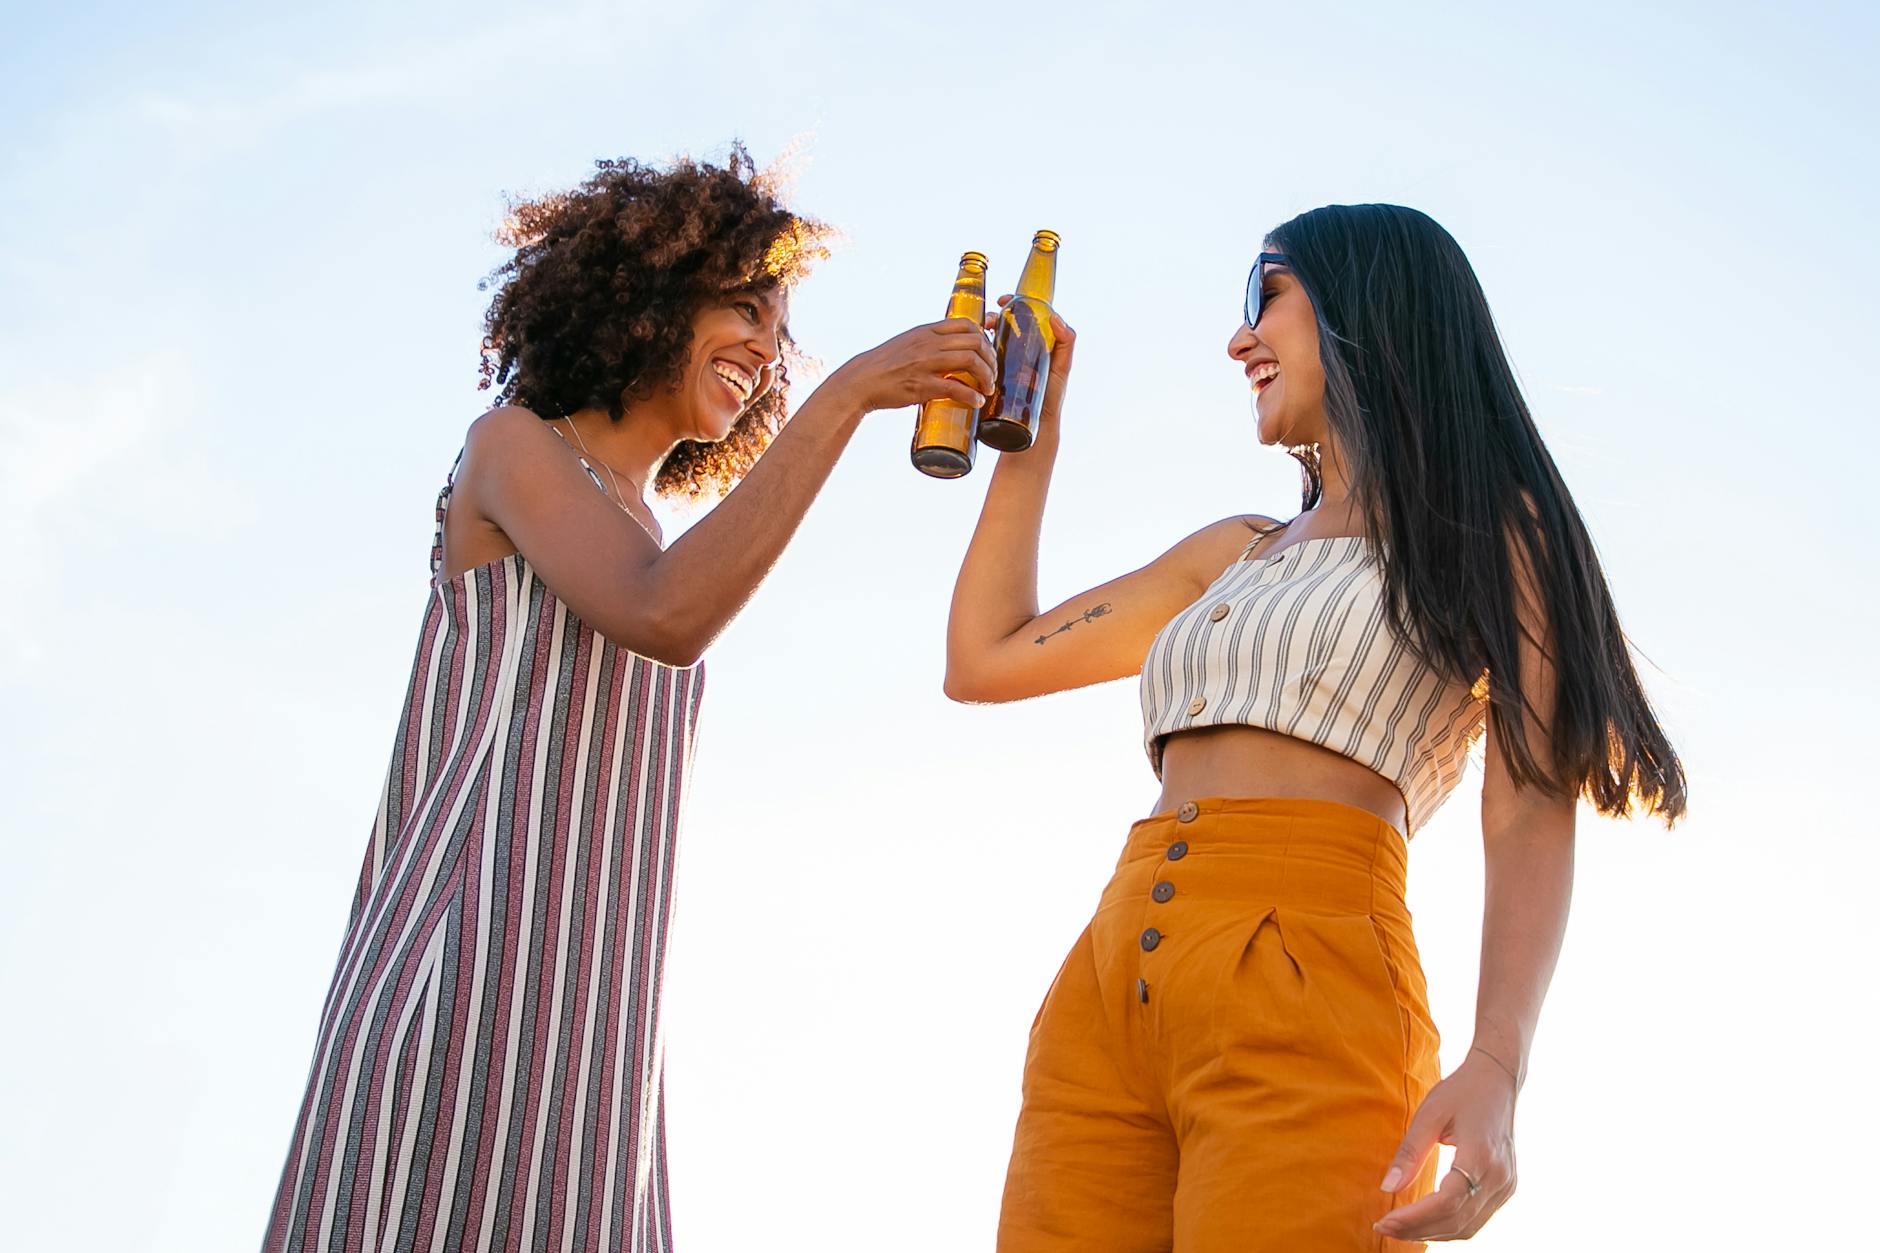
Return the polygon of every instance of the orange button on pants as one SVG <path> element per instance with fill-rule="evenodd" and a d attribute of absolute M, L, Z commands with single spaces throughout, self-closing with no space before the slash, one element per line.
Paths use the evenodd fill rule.
<path fill-rule="evenodd" d="M 1424 1247 L 1378 1237 L 1370 1225 L 1389 1209 L 1432 1190 L 1436 1157 L 1394 1197 L 1377 1189 L 1415 1108 L 1438 1077 L 1438 1043 L 1404 900 L 1405 841 L 1389 824 L 1361 810 L 1333 802 L 1291 799 L 1203 800 L 1135 824 L 1099 907 L 1051 986 L 1032 1028 L 1023 1081 L 1023 1099 L 1000 1217 L 998 1253 L 1327 1253 Z"/>

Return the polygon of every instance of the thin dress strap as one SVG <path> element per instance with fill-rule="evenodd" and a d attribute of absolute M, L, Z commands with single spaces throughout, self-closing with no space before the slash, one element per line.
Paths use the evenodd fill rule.
<path fill-rule="evenodd" d="M 1242 562 L 1246 561 L 1255 548 L 1272 537 L 1275 531 L 1263 531 L 1255 536 L 1241 551 L 1235 562 Z"/>
<path fill-rule="evenodd" d="M 444 532 L 449 501 L 454 488 L 454 481 L 468 446 L 460 450 L 453 463 L 445 484 L 438 493 L 435 505 L 435 526 L 430 558 L 430 570 L 434 582 L 443 565 Z M 596 488 L 609 498 L 614 499 L 590 463 L 570 445 L 569 448 Z M 566 446 L 567 440 L 558 429 L 550 424 L 549 428 Z"/>
<path fill-rule="evenodd" d="M 437 495 L 435 507 L 435 525 L 433 543 L 430 556 L 430 571 L 434 583 L 443 563 L 444 531 L 448 504 L 454 485 L 454 479 L 466 450 L 461 448 L 448 474 L 446 482 Z"/>

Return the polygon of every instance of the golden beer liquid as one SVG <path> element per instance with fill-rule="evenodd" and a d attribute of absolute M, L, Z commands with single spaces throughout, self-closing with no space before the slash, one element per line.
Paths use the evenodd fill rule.
<path fill-rule="evenodd" d="M 961 477 L 973 469 L 981 409 L 969 408 L 949 399 L 937 398 L 924 403 L 918 417 L 910 454 L 914 466 L 930 476 L 949 479 Z M 962 255 L 945 317 L 970 319 L 976 327 L 984 325 L 986 256 L 970 250 Z M 978 383 L 969 375 L 955 374 L 947 376 L 978 390 Z"/>
<path fill-rule="evenodd" d="M 1044 397 L 1055 339 L 1050 327 L 1060 237 L 1053 231 L 1037 231 L 1013 298 L 1000 313 L 995 348 L 998 361 L 997 387 L 980 417 L 978 440 L 1003 453 L 1027 450 L 1033 442 Z"/>

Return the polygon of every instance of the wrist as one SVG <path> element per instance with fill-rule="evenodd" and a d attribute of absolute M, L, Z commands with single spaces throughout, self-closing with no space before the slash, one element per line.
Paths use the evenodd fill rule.
<path fill-rule="evenodd" d="M 1465 1061 L 1473 1060 L 1492 1067 L 1499 1071 L 1512 1083 L 1514 1091 L 1518 1094 L 1524 1084 L 1525 1074 L 1525 1060 L 1515 1056 L 1505 1056 L 1482 1044 L 1472 1044 Z"/>
<path fill-rule="evenodd" d="M 1047 459 L 1055 456 L 1061 443 L 1061 422 L 1056 406 L 1049 398 L 1037 419 L 1034 427 L 1032 443 L 1025 454 L 1043 453 Z"/>
<path fill-rule="evenodd" d="M 802 422 L 807 416 L 812 424 L 828 424 L 850 431 L 857 427 L 868 410 L 862 398 L 848 383 L 839 370 L 827 378 L 812 392 L 790 421 L 792 425 Z"/>
<path fill-rule="evenodd" d="M 1057 441 L 1040 434 L 1029 448 L 1024 451 L 998 454 L 995 473 L 1009 475 L 1020 475 L 1038 478 L 1049 478 L 1053 470 L 1057 453 Z"/>
<path fill-rule="evenodd" d="M 1525 1059 L 1532 1030 L 1516 1016 L 1478 1007 L 1470 1046 L 1484 1048 L 1494 1055 L 1513 1064 L 1520 1063 Z"/>

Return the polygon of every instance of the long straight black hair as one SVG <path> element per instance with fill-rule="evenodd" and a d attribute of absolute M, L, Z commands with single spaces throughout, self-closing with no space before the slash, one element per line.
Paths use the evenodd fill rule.
<path fill-rule="evenodd" d="M 1315 208 L 1272 230 L 1266 247 L 1282 254 L 1316 309 L 1327 424 L 1369 536 L 1379 546 L 1390 627 L 1432 664 L 1462 683 L 1488 677 L 1489 718 L 1506 752 L 1512 780 L 1557 796 L 1585 796 L 1602 814 L 1627 815 L 1635 802 L 1670 823 L 1682 815 L 1687 794 L 1683 768 L 1644 695 L 1587 529 L 1522 397 L 1478 279 L 1454 237 L 1424 213 L 1391 204 Z M 1524 562 L 1539 596 L 1547 637 L 1530 640 L 1550 657 L 1556 681 L 1551 722 L 1551 762 L 1537 761 L 1525 734 L 1534 709 L 1520 682 L 1516 562 Z M 1317 504 L 1321 489 L 1317 452 L 1301 448 L 1307 510 Z"/>

